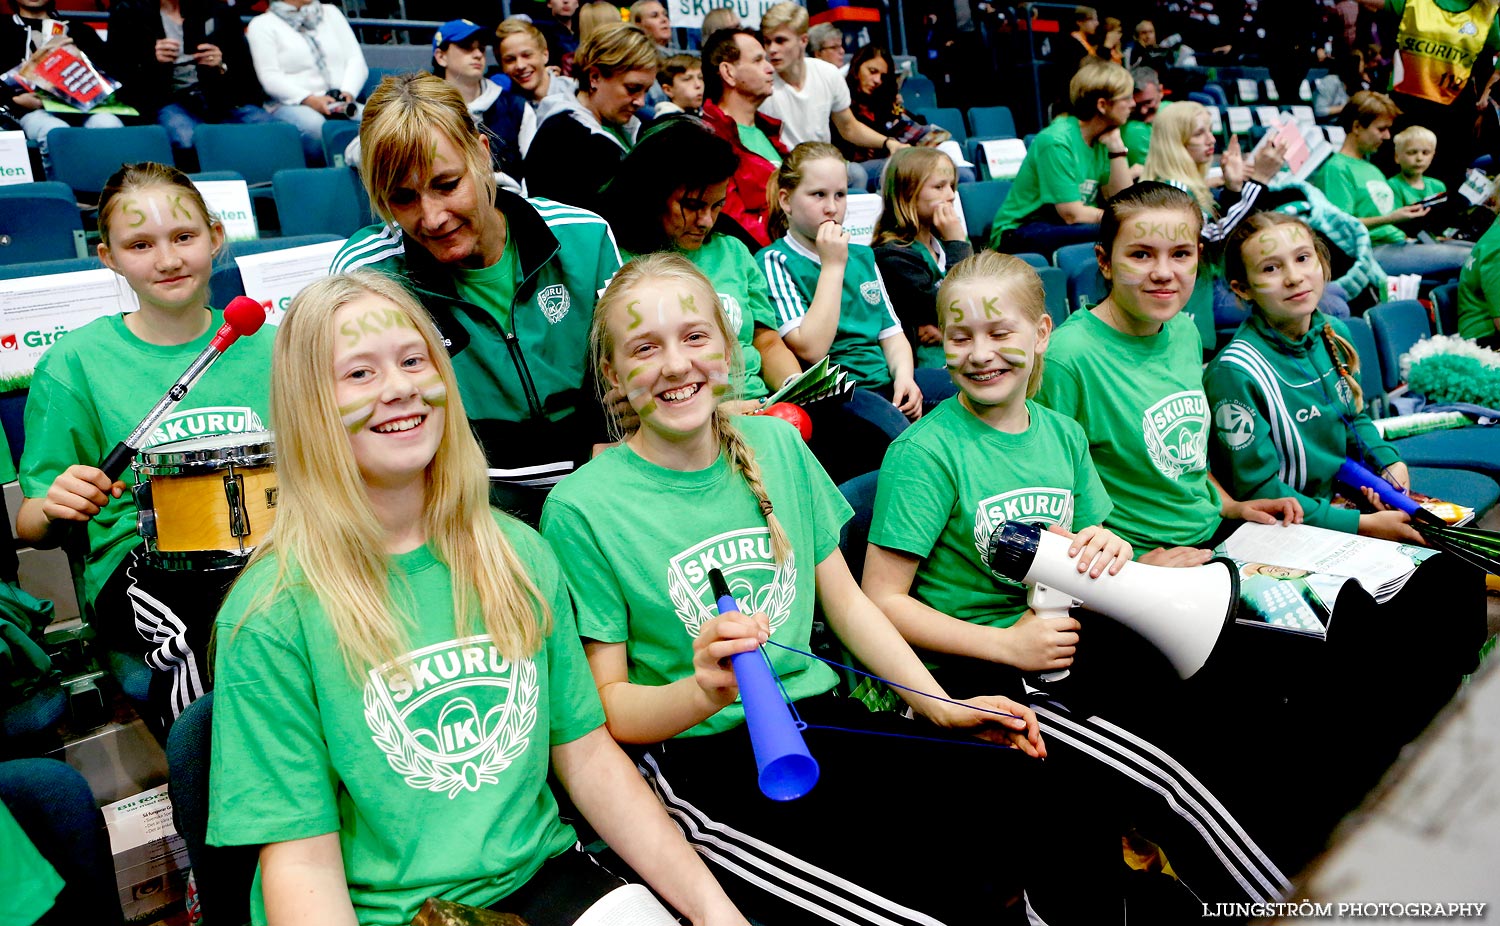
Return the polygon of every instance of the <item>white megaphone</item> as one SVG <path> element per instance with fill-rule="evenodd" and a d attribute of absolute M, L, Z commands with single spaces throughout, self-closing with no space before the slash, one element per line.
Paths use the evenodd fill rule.
<path fill-rule="evenodd" d="M 1238 605 L 1238 576 L 1228 563 L 1217 560 L 1195 568 L 1167 568 L 1128 562 L 1116 576 L 1106 572 L 1097 578 L 1078 572 L 1076 561 L 1068 555 L 1070 540 L 1035 525 L 1008 520 L 993 532 L 988 543 L 990 569 L 995 576 L 1045 589 L 1045 595 L 1028 598 L 1040 616 L 1066 616 L 1068 606 L 1084 605 L 1127 626 L 1160 649 L 1183 680 L 1191 677 L 1204 666 Z"/>

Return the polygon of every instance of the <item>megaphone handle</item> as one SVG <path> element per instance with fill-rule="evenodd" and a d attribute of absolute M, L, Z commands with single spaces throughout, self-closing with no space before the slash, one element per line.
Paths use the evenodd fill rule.
<path fill-rule="evenodd" d="M 1078 602 L 1071 595 L 1037 582 L 1031 586 L 1028 592 L 1028 605 L 1038 618 L 1045 619 L 1063 618 L 1070 616 L 1071 608 Z M 1037 673 L 1038 680 L 1049 683 L 1056 683 L 1069 677 L 1071 671 L 1067 668 Z"/>

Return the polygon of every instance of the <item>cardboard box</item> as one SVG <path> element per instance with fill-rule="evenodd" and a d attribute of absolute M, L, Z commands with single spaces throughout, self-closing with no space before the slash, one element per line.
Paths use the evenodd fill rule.
<path fill-rule="evenodd" d="M 129 922 L 153 915 L 171 905 L 180 903 L 184 900 L 188 861 L 185 844 L 173 826 L 171 802 L 165 784 L 101 808 L 108 830 L 114 860 L 121 906 Z"/>

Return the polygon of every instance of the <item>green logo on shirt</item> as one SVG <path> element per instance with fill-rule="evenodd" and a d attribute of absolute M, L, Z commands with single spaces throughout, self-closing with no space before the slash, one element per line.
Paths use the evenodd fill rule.
<path fill-rule="evenodd" d="M 794 556 L 789 555 L 786 562 L 778 566 L 773 557 L 769 528 L 759 527 L 721 533 L 673 556 L 669 562 L 668 587 L 676 613 L 692 637 L 697 637 L 703 624 L 717 615 L 717 606 L 708 582 L 708 571 L 716 567 L 723 572 L 742 613 L 766 612 L 773 633 L 791 614 L 796 595 L 797 574 Z"/>
<path fill-rule="evenodd" d="M 1243 403 L 1227 398 L 1215 407 L 1214 418 L 1217 435 L 1225 447 L 1232 451 L 1237 451 L 1250 444 L 1254 439 L 1254 419 L 1251 409 Z"/>
<path fill-rule="evenodd" d="M 996 495 L 982 500 L 975 509 L 974 540 L 984 567 L 989 568 L 989 541 L 995 530 L 1006 521 L 1020 521 L 1044 526 L 1057 525 L 1068 527 L 1072 519 L 1072 492 L 1067 489 L 1044 487 L 1028 487 Z"/>
<path fill-rule="evenodd" d="M 557 324 L 566 316 L 570 307 L 570 297 L 565 287 L 561 284 L 552 284 L 540 290 L 537 299 L 545 317 L 552 324 Z"/>
<path fill-rule="evenodd" d="M 1209 429 L 1209 419 L 1206 395 L 1200 390 L 1187 390 L 1170 395 L 1146 410 L 1143 422 L 1143 435 L 1147 450 L 1153 464 L 1163 475 L 1175 480 L 1188 473 L 1207 469 L 1207 440 Z"/>
<path fill-rule="evenodd" d="M 364 694 L 365 718 L 376 746 L 384 753 L 391 768 L 416 790 L 448 793 L 449 798 L 499 781 L 499 775 L 527 750 L 536 721 L 539 698 L 538 671 L 533 660 L 511 662 L 498 652 L 485 634 L 426 647 L 369 671 Z"/>

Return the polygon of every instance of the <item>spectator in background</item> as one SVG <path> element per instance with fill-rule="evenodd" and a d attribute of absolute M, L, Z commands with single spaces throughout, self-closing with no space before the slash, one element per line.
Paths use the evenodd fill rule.
<path fill-rule="evenodd" d="M 1154 20 L 1144 19 L 1137 22 L 1134 32 L 1134 41 L 1125 47 L 1121 64 L 1132 71 L 1140 67 L 1151 68 L 1159 74 L 1172 65 L 1172 54 L 1159 45 Z"/>
<path fill-rule="evenodd" d="M 1457 297 L 1457 313 L 1459 334 L 1491 349 L 1500 350 L 1500 222 L 1494 222 L 1473 248 L 1472 259 L 1467 262 L 1460 273 Z"/>
<path fill-rule="evenodd" d="M 661 0 L 637 0 L 630 6 L 631 22 L 640 27 L 666 55 L 676 51 L 672 45 L 672 31 L 669 14 Z"/>
<path fill-rule="evenodd" d="M 701 35 L 704 44 L 713 33 L 722 29 L 737 29 L 742 26 L 738 14 L 732 7 L 719 7 L 711 10 L 705 14 L 701 28 Z"/>
<path fill-rule="evenodd" d="M 861 48 L 850 65 L 846 81 L 855 118 L 884 137 L 890 137 L 909 145 L 933 147 L 951 139 L 951 133 L 938 125 L 918 121 L 905 111 L 899 100 L 895 68 L 890 55 L 880 46 L 871 44 Z M 886 160 L 884 151 L 854 146 L 840 137 L 834 140 L 846 158 L 861 165 L 868 176 L 866 190 L 876 192 Z M 974 179 L 971 171 L 966 177 L 961 174 L 959 179 Z"/>
<path fill-rule="evenodd" d="M 548 54 L 546 64 L 558 68 L 563 75 L 571 75 L 572 57 L 580 42 L 578 15 L 579 0 L 547 0 L 546 7 L 548 15 L 535 17 L 532 22 L 543 36 Z"/>
<path fill-rule="evenodd" d="M 1322 191 L 1333 205 L 1358 219 L 1369 231 L 1375 259 L 1389 275 L 1417 273 L 1427 277 L 1454 276 L 1470 255 L 1472 245 L 1465 243 L 1422 244 L 1409 242 L 1400 225 L 1426 215 L 1429 209 L 1415 204 L 1397 207 L 1395 196 L 1380 169 L 1370 160 L 1391 136 L 1390 127 L 1402 111 L 1388 95 L 1364 90 L 1352 96 L 1341 120 L 1347 134 L 1340 151 L 1330 156 L 1312 178 L 1312 183 Z"/>
<path fill-rule="evenodd" d="M 1121 129 L 1121 137 L 1128 149 L 1127 162 L 1132 167 L 1144 164 L 1150 149 L 1153 123 L 1160 108 L 1168 104 L 1163 101 L 1163 93 L 1158 73 L 1147 67 L 1138 67 L 1130 71 L 1134 89 L 1133 97 L 1134 105 L 1131 118 Z"/>
<path fill-rule="evenodd" d="M 507 175 L 511 181 L 507 186 L 518 190 L 523 176 L 521 138 L 533 135 L 537 125 L 537 116 L 520 94 L 503 90 L 499 84 L 484 77 L 487 64 L 482 27 L 470 21 L 459 19 L 444 23 L 435 34 L 433 40 L 433 72 L 458 90 L 471 114 L 489 140 L 495 169 Z M 350 163 L 358 163 L 357 157 Z"/>
<path fill-rule="evenodd" d="M 1104 21 L 1103 28 L 1104 36 L 1097 53 L 1098 57 L 1104 58 L 1120 65 L 1123 57 L 1121 48 L 1123 29 L 1123 23 L 1116 17 L 1107 17 Z"/>
<path fill-rule="evenodd" d="M 1361 49 L 1353 49 L 1343 58 L 1336 62 L 1336 66 L 1331 72 L 1316 80 L 1313 85 L 1314 95 L 1312 103 L 1315 116 L 1320 119 L 1338 116 L 1348 103 L 1351 94 L 1372 89 L 1372 81 L 1366 66 L 1366 52 Z"/>
<path fill-rule="evenodd" d="M 675 113 L 688 112 L 694 114 L 700 114 L 704 98 L 704 87 L 702 61 L 696 54 L 680 53 L 667 58 L 658 74 L 658 85 L 666 99 L 655 107 L 654 118 Z"/>
<path fill-rule="evenodd" d="M 120 99 L 135 107 L 143 118 L 164 126 L 174 148 L 192 147 L 195 127 L 203 123 L 267 123 L 273 120 L 262 104 L 265 98 L 255 75 L 238 10 L 213 0 L 119 0 L 110 7 L 109 28 L 112 75 L 121 81 Z"/>
<path fill-rule="evenodd" d="M 783 140 L 790 148 L 807 141 L 831 142 L 834 129 L 845 142 L 859 147 L 873 149 L 887 155 L 906 146 L 903 142 L 882 134 L 857 120 L 852 112 L 849 90 L 836 67 L 821 59 L 806 57 L 809 18 L 806 8 L 787 0 L 770 7 L 762 17 L 761 26 L 766 42 L 766 53 L 776 72 L 772 96 L 761 105 L 765 114 L 781 121 Z M 860 165 L 848 161 L 849 189 L 864 190 L 868 183 L 868 174 Z"/>
<path fill-rule="evenodd" d="M 544 98 L 536 110 L 540 126 L 525 155 L 528 193 L 597 212 L 599 189 L 612 178 L 621 159 L 633 147 L 642 123 L 637 116 L 649 88 L 654 85 L 660 65 L 659 49 L 643 30 L 632 24 L 599 31 L 584 40 L 573 57 L 581 89 L 571 98 L 555 95 Z"/>
<path fill-rule="evenodd" d="M 496 28 L 497 48 L 496 55 L 502 73 L 511 79 L 512 87 L 534 110 L 543 98 L 554 95 L 570 98 L 577 92 L 578 82 L 570 77 L 552 73 L 547 62 L 548 48 L 546 37 L 535 26 L 519 18 L 503 20 Z M 523 150 L 529 148 L 530 134 L 523 134 Z"/>
<path fill-rule="evenodd" d="M 314 0 L 274 0 L 267 12 L 252 18 L 246 32 L 257 78 L 272 101 L 272 116 L 299 129 L 308 164 L 323 163 L 321 134 L 324 122 L 330 118 L 359 119 L 360 109 L 355 101 L 369 74 L 357 40 L 346 19 L 337 7 Z"/>
<path fill-rule="evenodd" d="M 1069 84 L 1072 113 L 1056 118 L 1033 140 L 1010 191 L 993 224 L 991 246 L 1006 253 L 1038 252 L 1047 255 L 1066 244 L 1095 241 L 1103 210 L 1097 205 L 1132 183 L 1120 130 L 1133 108 L 1133 82 L 1123 67 L 1100 61 L 1080 68 Z"/>
<path fill-rule="evenodd" d="M 116 114 L 98 112 L 87 115 L 64 115 L 44 111 L 41 94 L 29 92 L 19 92 L 7 82 L 0 80 L 0 110 L 17 121 L 29 140 L 38 144 L 44 165 L 50 164 L 46 137 L 56 127 L 81 124 L 85 127 L 120 127 L 124 124 Z M 11 50 L 6 54 L 20 53 L 7 67 L 22 63 L 47 42 L 51 34 L 42 32 L 49 23 L 60 22 L 55 15 L 54 0 L 13 0 L 15 14 L 8 17 L 0 16 L 0 47 Z M 62 27 L 76 47 L 101 71 L 106 67 L 104 44 L 93 29 L 83 24 Z"/>
<path fill-rule="evenodd" d="M 808 49 L 812 56 L 824 60 L 839 69 L 840 74 L 847 75 L 849 68 L 847 64 L 843 32 L 835 23 L 821 23 L 808 29 Z"/>
<path fill-rule="evenodd" d="M 769 206 L 768 182 L 788 152 L 780 137 L 780 123 L 758 109 L 772 93 L 774 71 L 756 32 L 742 28 L 717 30 L 709 36 L 702 50 L 705 91 L 703 118 L 716 133 L 731 144 L 740 162 L 728 185 L 722 213 L 740 227 L 753 252 L 770 244 L 767 226 Z"/>
<path fill-rule="evenodd" d="M 1458 186 L 1475 152 L 1474 116 L 1479 103 L 1479 92 L 1484 87 L 1494 54 L 1500 51 L 1500 3 L 1489 0 L 1359 0 L 1366 9 L 1396 18 L 1395 66 L 1389 91 L 1405 116 L 1399 127 L 1420 123 L 1435 131 L 1445 142 L 1432 163 L 1431 173 L 1452 187 Z"/>
<path fill-rule="evenodd" d="M 578 17 L 578 35 L 580 43 L 587 40 L 598 29 L 622 25 L 624 21 L 620 8 L 605 0 L 595 0 L 581 7 Z"/>

